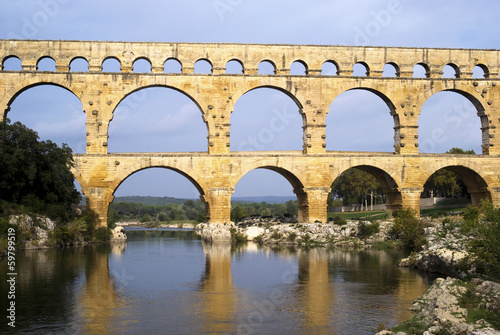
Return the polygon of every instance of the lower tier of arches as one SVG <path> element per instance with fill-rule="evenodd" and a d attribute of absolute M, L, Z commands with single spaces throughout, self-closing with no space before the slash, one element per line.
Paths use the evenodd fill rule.
<path fill-rule="evenodd" d="M 342 173 L 351 168 L 358 168 L 373 175 L 380 184 L 385 195 L 388 209 L 412 208 L 419 212 L 420 206 L 420 197 L 425 183 L 433 173 L 441 169 L 446 169 L 455 173 L 464 181 L 471 196 L 472 203 L 478 205 L 483 198 L 492 201 L 495 206 L 500 206 L 500 158 L 495 156 L 442 154 L 398 155 L 385 153 L 335 152 L 319 155 L 310 155 L 289 151 L 287 152 L 238 152 L 225 155 L 213 155 L 205 153 L 156 153 L 98 154 L 76 154 L 73 172 L 82 189 L 88 204 L 99 216 L 100 225 L 106 225 L 109 205 L 114 200 L 114 193 L 122 182 L 136 172 L 150 168 L 163 168 L 175 171 L 187 178 L 196 188 L 206 206 L 206 221 L 213 223 L 230 223 L 231 207 L 231 197 L 238 182 L 244 175 L 255 169 L 269 169 L 283 176 L 291 185 L 297 197 L 299 223 L 327 222 L 327 203 L 333 181 Z"/>

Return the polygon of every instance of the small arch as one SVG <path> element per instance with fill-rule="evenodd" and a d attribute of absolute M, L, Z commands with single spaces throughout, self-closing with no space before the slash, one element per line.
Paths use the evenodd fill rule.
<path fill-rule="evenodd" d="M 37 71 L 46 71 L 55 72 L 56 70 L 56 63 L 55 61 L 52 57 L 46 56 L 42 57 L 37 61 Z"/>
<path fill-rule="evenodd" d="M 460 78 L 460 69 L 455 64 L 452 63 L 446 64 L 443 69 L 443 78 Z"/>
<path fill-rule="evenodd" d="M 151 69 L 152 67 L 151 62 L 146 58 L 142 57 L 137 59 L 133 62 L 133 73 L 151 73 Z"/>
<path fill-rule="evenodd" d="M 121 72 L 121 64 L 119 60 L 115 57 L 109 57 L 105 59 L 102 64 L 102 72 L 109 72 L 107 73 L 116 72 Z"/>
<path fill-rule="evenodd" d="M 258 64 L 258 74 L 267 75 L 272 75 L 276 74 L 276 66 L 272 61 L 268 60 L 264 60 Z"/>
<path fill-rule="evenodd" d="M 88 72 L 89 70 L 89 64 L 87 60 L 85 58 L 81 57 L 75 57 L 70 63 L 70 72 Z"/>
<path fill-rule="evenodd" d="M 490 75 L 488 67 L 482 64 L 477 64 L 473 69 L 472 78 L 479 78 L 477 79 L 484 78 L 489 78 Z"/>
<path fill-rule="evenodd" d="M 22 61 L 16 56 L 8 56 L 3 59 L 2 64 L 2 70 L 7 71 L 22 71 Z"/>
<path fill-rule="evenodd" d="M 339 69 L 339 67 L 335 61 L 333 61 L 329 60 L 324 62 L 321 69 L 322 70 L 321 74 L 327 76 L 331 76 L 338 75 Z"/>
<path fill-rule="evenodd" d="M 385 66 L 383 68 L 383 72 L 382 76 L 385 77 L 399 77 L 400 75 L 400 70 L 398 65 L 392 62 L 385 64 Z"/>
<path fill-rule="evenodd" d="M 240 60 L 234 59 L 232 59 L 226 63 L 225 69 L 225 73 L 228 74 L 242 74 L 244 73 L 244 69 L 243 64 Z"/>
<path fill-rule="evenodd" d="M 430 69 L 428 65 L 424 63 L 417 63 L 413 68 L 413 77 L 416 78 L 429 78 L 430 76 Z"/>
<path fill-rule="evenodd" d="M 212 74 L 213 72 L 213 67 L 211 63 L 208 59 L 200 59 L 194 63 L 194 73 L 199 74 Z"/>
<path fill-rule="evenodd" d="M 306 63 L 300 60 L 296 60 L 298 61 L 293 62 L 290 67 L 290 75 L 307 75 L 308 73 L 308 68 Z"/>
<path fill-rule="evenodd" d="M 359 76 L 361 77 L 370 75 L 370 70 L 368 65 L 364 62 L 357 62 L 353 67 L 353 76 Z"/>
<path fill-rule="evenodd" d="M 164 73 L 182 73 L 182 65 L 180 61 L 176 58 L 168 58 L 164 63 Z"/>

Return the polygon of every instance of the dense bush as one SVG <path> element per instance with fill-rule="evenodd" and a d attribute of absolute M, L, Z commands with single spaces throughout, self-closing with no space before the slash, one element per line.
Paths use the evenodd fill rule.
<path fill-rule="evenodd" d="M 478 271 L 487 275 L 500 279 L 500 209 L 495 207 L 489 202 L 483 202 L 481 207 L 483 214 L 482 218 L 476 222 L 477 228 L 471 231 L 471 232 L 474 237 L 468 244 L 467 249 L 473 255 L 472 259 Z"/>
<path fill-rule="evenodd" d="M 380 226 L 378 222 L 368 223 L 368 224 L 363 221 L 360 221 L 358 225 L 358 237 L 362 239 L 365 239 L 379 232 L 380 230 Z"/>
<path fill-rule="evenodd" d="M 394 224 L 390 233 L 396 237 L 400 237 L 402 241 L 405 248 L 411 251 L 420 251 L 425 244 L 426 244 L 426 240 L 423 232 L 424 226 L 420 220 L 416 216 L 416 212 L 412 209 L 409 208 L 405 209 L 401 209 L 392 213 L 395 217 Z"/>

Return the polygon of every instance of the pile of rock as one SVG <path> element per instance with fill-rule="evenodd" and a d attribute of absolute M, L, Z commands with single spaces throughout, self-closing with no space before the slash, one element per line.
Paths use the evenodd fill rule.
<path fill-rule="evenodd" d="M 465 308 L 460 307 L 459 300 L 467 291 L 467 289 L 460 280 L 449 277 L 445 279 L 439 277 L 430 288 L 413 304 L 412 309 L 415 313 L 414 320 L 418 320 L 420 324 L 429 326 L 423 333 L 424 335 L 441 334 L 482 335 L 499 335 L 500 331 L 494 330 L 486 321 L 481 320 L 473 324 L 467 324 L 466 319 L 468 312 Z M 484 281 L 477 279 L 472 283 L 476 286 L 472 293 L 475 296 L 483 303 L 485 308 L 499 314 L 500 317 L 500 284 L 489 281 Z M 406 333 L 400 332 L 396 333 L 386 330 L 376 334 L 379 335 L 388 335 L 392 334 L 403 335 Z"/>
<path fill-rule="evenodd" d="M 414 267 L 429 272 L 437 273 L 458 278 L 465 278 L 466 272 L 458 269 L 463 268 L 472 271 L 467 264 L 461 264 L 468 254 L 465 250 L 465 245 L 470 238 L 461 234 L 458 227 L 450 230 L 445 229 L 441 223 L 435 223 L 434 225 L 424 230 L 426 236 L 427 242 L 422 251 L 416 254 L 401 260 L 398 265 L 404 267 Z"/>
<path fill-rule="evenodd" d="M 37 217 L 34 219 L 28 215 L 10 215 L 9 223 L 13 225 L 18 226 L 19 230 L 23 232 L 30 232 L 31 236 L 24 244 L 23 249 L 41 249 L 53 247 L 49 239 L 49 234 L 54 232 L 55 228 L 55 223 L 48 218 L 44 217 Z"/>

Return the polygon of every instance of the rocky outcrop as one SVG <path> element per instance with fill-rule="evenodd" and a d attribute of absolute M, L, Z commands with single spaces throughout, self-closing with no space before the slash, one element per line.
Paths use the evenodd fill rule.
<path fill-rule="evenodd" d="M 124 242 L 127 240 L 127 236 L 124 232 L 124 230 L 122 226 L 117 226 L 111 231 L 112 233 L 110 240 L 113 242 Z"/>
<path fill-rule="evenodd" d="M 49 240 L 49 234 L 53 234 L 55 229 L 55 223 L 48 218 L 38 216 L 34 218 L 28 215 L 10 215 L 9 223 L 18 227 L 20 231 L 26 232 L 30 232 L 30 238 L 24 242 L 23 249 L 43 249 L 53 247 L 53 243 Z"/>
<path fill-rule="evenodd" d="M 500 335 L 500 331 L 494 329 L 485 320 L 480 320 L 474 324 L 469 324 L 465 321 L 469 311 L 459 304 L 459 300 L 466 294 L 470 294 L 464 282 L 454 278 L 449 277 L 445 279 L 439 277 L 428 290 L 419 298 L 414 303 L 411 309 L 416 313 L 413 319 L 415 322 L 421 324 L 423 335 L 446 334 L 469 335 Z M 480 303 L 476 306 L 469 306 L 474 308 L 478 307 L 495 312 L 500 316 L 500 284 L 489 281 L 476 280 L 472 293 Z M 395 333 L 387 330 L 377 333 L 377 335 L 402 334 L 406 334 L 401 332 Z"/>
<path fill-rule="evenodd" d="M 361 247 L 366 246 L 372 243 L 384 241 L 390 239 L 389 232 L 394 223 L 387 221 L 379 223 L 379 232 L 365 239 L 357 239 L 360 221 L 347 221 L 345 225 L 340 225 L 331 223 L 297 224 L 274 224 L 271 222 L 259 222 L 258 226 L 254 226 L 240 227 L 236 228 L 237 232 L 245 236 L 248 241 L 256 241 L 264 245 L 271 245 L 275 244 L 282 245 L 302 245 L 311 243 L 321 245 L 328 245 L 340 247 Z M 364 224 L 372 224 L 364 220 Z"/>
<path fill-rule="evenodd" d="M 437 273 L 458 278 L 465 278 L 467 271 L 471 271 L 470 266 L 463 262 L 468 255 L 465 246 L 469 238 L 460 233 L 459 228 L 447 230 L 438 224 L 433 227 L 426 228 L 425 232 L 427 243 L 420 252 L 401 260 L 398 265 L 402 267 L 412 267 L 429 272 Z"/>
<path fill-rule="evenodd" d="M 196 230 L 201 234 L 202 240 L 210 242 L 221 241 L 231 241 L 231 229 L 235 227 L 233 223 L 225 224 L 205 223 L 201 223 L 196 226 Z"/>

